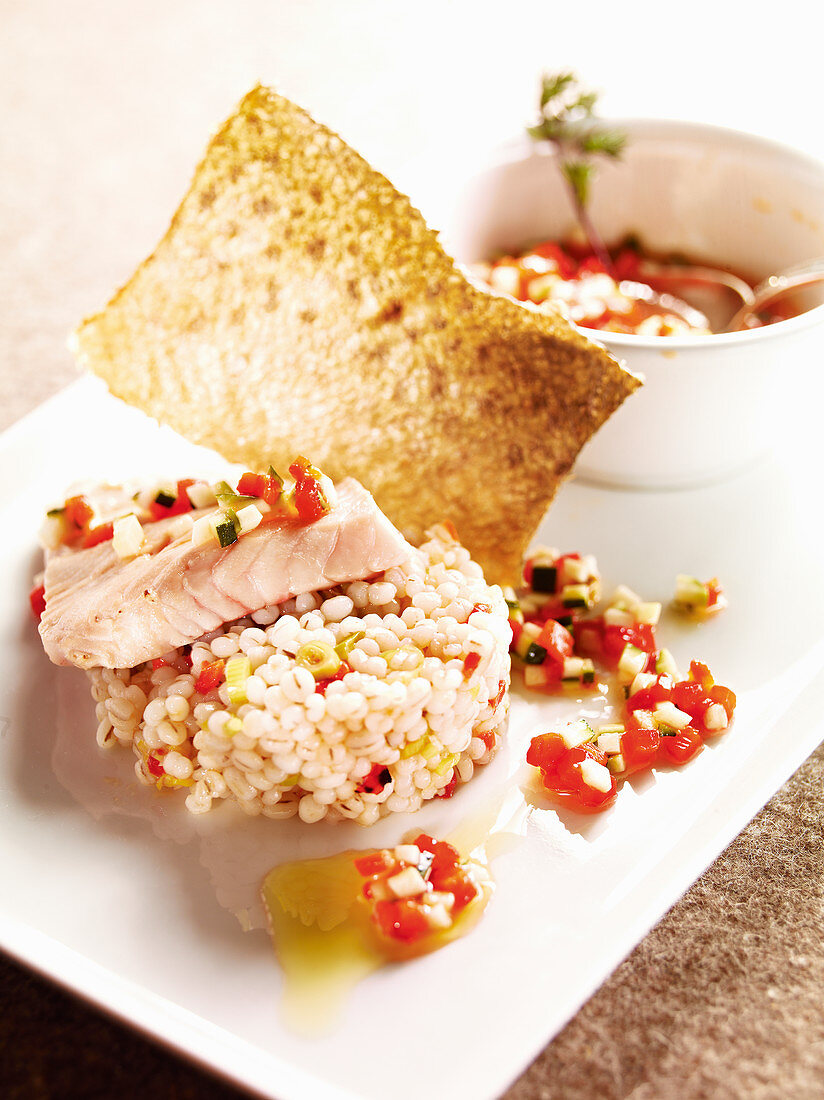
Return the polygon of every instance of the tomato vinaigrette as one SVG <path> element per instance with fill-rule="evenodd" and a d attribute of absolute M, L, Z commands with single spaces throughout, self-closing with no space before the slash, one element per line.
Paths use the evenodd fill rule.
<path fill-rule="evenodd" d="M 730 689 L 715 682 L 707 666 L 694 659 L 685 678 L 680 675 L 670 651 L 660 646 L 655 632 L 662 605 L 644 601 L 631 590 L 621 585 L 602 614 L 591 614 L 600 598 L 600 578 L 594 557 L 541 549 L 525 563 L 525 587 L 519 598 L 511 588 L 507 594 L 513 638 L 511 646 L 515 665 L 521 669 L 527 688 L 553 692 L 565 685 L 594 690 L 602 673 L 617 681 L 623 698 L 620 721 L 595 728 L 582 718 L 532 739 L 526 760 L 539 770 L 543 788 L 555 801 L 578 812 L 591 813 L 606 809 L 614 802 L 620 782 L 631 774 L 654 767 L 683 765 L 696 756 L 707 741 L 727 731 L 733 719 L 737 699 Z M 673 606 L 697 617 L 715 614 L 727 604 L 717 578 L 705 583 L 679 574 Z"/>
<path fill-rule="evenodd" d="M 609 270 L 589 246 L 569 241 L 544 241 L 514 255 L 501 256 L 490 262 L 473 265 L 474 273 L 494 289 L 522 301 L 540 306 L 547 302 L 560 306 L 574 323 L 587 329 L 655 336 L 706 335 L 713 331 L 707 316 L 674 295 L 672 280 L 664 275 L 667 265 L 677 262 L 679 269 L 693 269 L 695 278 L 679 277 L 679 283 L 708 284 L 700 277 L 701 267 L 679 259 L 653 257 L 630 238 L 611 251 Z M 750 321 L 750 327 L 758 327 L 786 319 L 793 314 L 785 304 L 776 304 Z"/>

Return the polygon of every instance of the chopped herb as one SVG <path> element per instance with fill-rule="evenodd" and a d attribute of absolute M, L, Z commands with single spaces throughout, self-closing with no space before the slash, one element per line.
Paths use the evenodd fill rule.
<path fill-rule="evenodd" d="M 578 221 L 595 255 L 608 273 L 613 274 L 612 260 L 587 211 L 592 181 L 595 175 L 594 157 L 619 158 L 626 144 L 626 135 L 620 131 L 598 127 L 595 122 L 595 109 L 598 97 L 594 92 L 584 91 L 572 72 L 543 75 L 539 105 L 539 122 L 526 130 L 530 137 L 539 142 L 550 142 L 557 150 L 561 171 L 569 192 Z"/>

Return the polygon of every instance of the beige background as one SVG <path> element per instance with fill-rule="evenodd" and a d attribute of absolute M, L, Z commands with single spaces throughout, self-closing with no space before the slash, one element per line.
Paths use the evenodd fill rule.
<path fill-rule="evenodd" d="M 211 130 L 256 79 L 275 83 L 340 131 L 434 216 L 451 182 L 477 152 L 516 132 L 530 114 L 538 71 L 569 66 L 608 91 L 605 112 L 695 117 L 759 131 L 821 154 L 818 41 L 804 31 L 807 5 L 788 3 L 768 30 L 741 26 L 739 8 L 699 3 L 675 16 L 661 17 L 661 5 L 638 4 L 630 34 L 626 12 L 598 3 L 564 13 L 557 4 L 285 2 L 211 3 L 190 0 L 132 3 L 0 2 L 0 246 L 0 428 L 11 423 L 74 377 L 64 338 L 77 319 L 100 306 L 160 236 Z M 511 1090 L 511 1100 L 542 1097 L 817 1097 L 824 1093 L 822 847 L 824 755 L 820 750 L 629 958 Z M 112 1096 L 227 1097 L 233 1092 L 8 963 L 0 967 L 0 1094 L 19 1097 Z"/>

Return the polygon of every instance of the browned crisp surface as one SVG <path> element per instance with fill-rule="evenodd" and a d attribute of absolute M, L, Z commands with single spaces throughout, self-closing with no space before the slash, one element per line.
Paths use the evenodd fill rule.
<path fill-rule="evenodd" d="M 79 363 L 103 376 L 114 393 L 189 437 L 255 469 L 282 465 L 301 452 L 335 478 L 352 474 L 370 489 L 391 519 L 414 537 L 440 518 L 453 520 L 464 542 L 495 580 L 514 580 L 527 543 L 584 442 L 639 383 L 556 314 L 543 314 L 470 285 L 409 201 L 342 140 L 289 100 L 264 87 L 255 88 L 215 136 L 163 241 L 103 312 L 85 322 L 75 338 Z"/>

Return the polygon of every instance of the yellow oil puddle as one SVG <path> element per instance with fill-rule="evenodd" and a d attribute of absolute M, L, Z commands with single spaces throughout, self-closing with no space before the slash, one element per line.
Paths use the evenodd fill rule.
<path fill-rule="evenodd" d="M 470 817 L 444 838 L 457 849 L 470 868 L 481 892 L 460 912 L 452 926 L 413 945 L 387 941 L 376 932 L 361 898 L 364 881 L 353 861 L 373 849 L 349 850 L 330 857 L 281 864 L 266 875 L 261 891 L 273 944 L 283 972 L 282 1018 L 291 1029 L 309 1037 L 328 1032 L 339 1019 L 349 994 L 359 982 L 384 965 L 400 962 L 440 948 L 467 934 L 479 922 L 495 888 L 487 863 L 518 844 L 529 809 L 520 791 L 511 791 Z M 410 834 L 410 839 L 420 832 L 419 828 Z"/>

